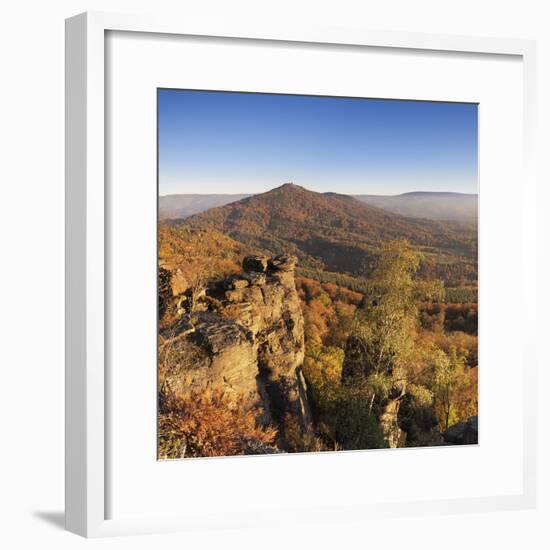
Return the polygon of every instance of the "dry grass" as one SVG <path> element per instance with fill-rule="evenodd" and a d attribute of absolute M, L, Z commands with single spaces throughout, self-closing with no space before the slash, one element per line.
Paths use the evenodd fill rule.
<path fill-rule="evenodd" d="M 185 397 L 172 394 L 164 396 L 159 419 L 159 441 L 158 449 L 159 459 L 168 459 L 190 457 L 208 457 L 238 455 L 244 454 L 250 440 L 270 445 L 275 441 L 278 432 L 275 428 L 258 426 L 256 421 L 257 411 L 251 410 L 245 411 L 234 400 L 227 397 L 220 391 L 205 391 L 200 394 L 196 394 Z"/>

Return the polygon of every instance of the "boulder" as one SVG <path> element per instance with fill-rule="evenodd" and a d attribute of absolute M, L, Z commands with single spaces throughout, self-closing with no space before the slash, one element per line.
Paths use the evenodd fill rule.
<path fill-rule="evenodd" d="M 195 332 L 195 327 L 192 321 L 190 315 L 186 314 L 181 317 L 175 324 L 173 328 L 174 334 L 179 336 L 189 334 Z"/>
<path fill-rule="evenodd" d="M 238 289 L 245 288 L 250 285 L 249 284 L 250 282 L 248 278 L 240 275 L 238 275 L 228 279 L 226 282 L 226 285 L 228 289 Z"/>
<path fill-rule="evenodd" d="M 443 438 L 445 442 L 453 444 L 465 445 L 476 444 L 478 443 L 478 416 L 474 416 L 469 418 L 466 422 L 457 423 L 447 429 L 443 434 Z"/>
<path fill-rule="evenodd" d="M 183 293 L 189 286 L 189 282 L 185 277 L 180 268 L 164 263 L 160 263 L 159 270 L 160 279 L 167 285 L 167 288 L 172 296 L 177 296 Z"/>
<path fill-rule="evenodd" d="M 273 446 L 256 439 L 247 439 L 242 442 L 244 445 L 244 455 L 273 454 L 279 454 L 285 452 Z"/>
<path fill-rule="evenodd" d="M 296 256 L 283 254 L 276 256 L 268 261 L 268 271 L 280 271 L 287 272 L 294 271 L 297 261 Z"/>

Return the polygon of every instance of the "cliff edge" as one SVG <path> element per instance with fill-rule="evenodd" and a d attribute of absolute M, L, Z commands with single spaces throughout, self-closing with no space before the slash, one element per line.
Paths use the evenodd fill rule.
<path fill-rule="evenodd" d="M 171 391 L 189 395 L 206 389 L 222 391 L 226 395 L 233 396 L 235 403 L 247 409 L 257 410 L 259 424 L 275 424 L 279 430 L 279 445 L 285 449 L 287 430 L 297 422 L 302 433 L 311 432 L 312 423 L 302 365 L 304 358 L 304 323 L 294 278 L 296 258 L 288 254 L 270 258 L 263 256 L 246 256 L 243 261 L 243 272 L 220 280 L 210 281 L 201 288 L 183 288 L 170 279 L 176 276 L 175 272 L 163 270 L 162 276 L 172 290 L 168 299 L 171 303 L 158 304 L 161 311 L 170 307 L 176 311 L 176 321 L 168 328 L 161 331 L 159 354 L 166 358 L 168 367 L 161 376 L 160 400 L 162 405 L 163 393 Z"/>

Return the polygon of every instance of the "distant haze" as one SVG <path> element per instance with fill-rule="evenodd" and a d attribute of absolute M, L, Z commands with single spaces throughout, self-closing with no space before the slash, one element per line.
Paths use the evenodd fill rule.
<path fill-rule="evenodd" d="M 424 218 L 434 220 L 463 221 L 477 221 L 478 201 L 478 195 L 447 192 L 411 192 L 398 195 L 389 196 L 381 195 L 351 195 L 355 199 L 390 212 L 413 218 Z M 249 194 L 178 194 L 159 196 L 159 213 L 161 219 L 184 219 L 198 213 L 217 207 L 236 202 L 253 195 Z"/>
<path fill-rule="evenodd" d="M 410 217 L 419 217 L 437 220 L 473 221 L 477 219 L 478 211 L 478 195 L 446 192 L 412 192 L 393 196 L 363 195 L 355 195 L 356 198 L 368 204 L 382 208 L 388 211 Z"/>
<path fill-rule="evenodd" d="M 161 218 L 166 219 L 182 219 L 209 209 L 220 206 L 243 199 L 252 194 L 203 194 L 176 194 L 174 195 L 159 196 L 159 210 Z"/>

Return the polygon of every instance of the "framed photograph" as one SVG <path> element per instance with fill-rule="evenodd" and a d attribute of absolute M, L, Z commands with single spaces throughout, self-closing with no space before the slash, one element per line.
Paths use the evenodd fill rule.
<path fill-rule="evenodd" d="M 181 22 L 88 12 L 66 21 L 66 187 L 67 209 L 66 528 L 85 537 L 399 515 L 528 508 L 535 503 L 534 346 L 528 324 L 510 323 L 509 302 L 533 319 L 535 231 L 532 167 L 534 104 L 534 44 L 528 41 L 379 32 L 357 29 L 189 28 Z"/>

